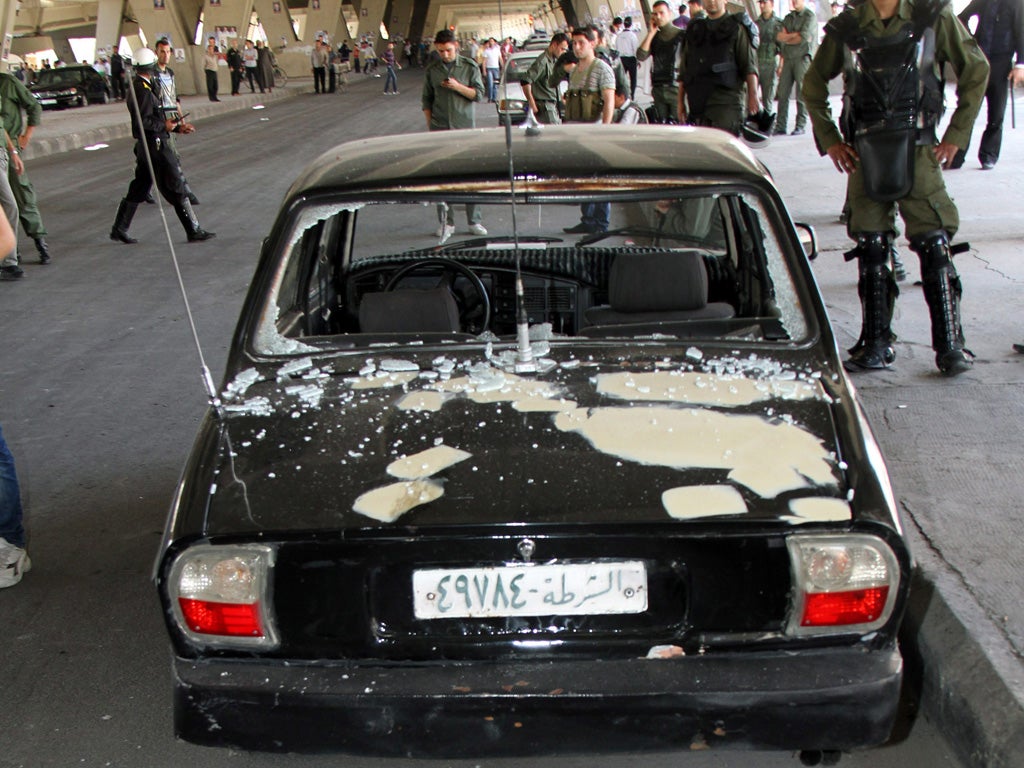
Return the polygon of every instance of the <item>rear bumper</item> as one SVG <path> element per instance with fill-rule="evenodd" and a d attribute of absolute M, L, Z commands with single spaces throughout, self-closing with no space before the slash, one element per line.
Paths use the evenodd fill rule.
<path fill-rule="evenodd" d="M 902 660 L 897 650 L 829 649 L 782 653 L 743 653 L 661 660 L 453 663 L 425 666 L 369 666 L 349 664 L 289 664 L 240 660 L 176 660 L 175 730 L 180 737 L 198 744 L 266 750 L 303 752 L 335 750 L 365 754 L 452 757 L 735 746 L 764 749 L 849 749 L 880 744 L 888 738 L 899 700 Z"/>

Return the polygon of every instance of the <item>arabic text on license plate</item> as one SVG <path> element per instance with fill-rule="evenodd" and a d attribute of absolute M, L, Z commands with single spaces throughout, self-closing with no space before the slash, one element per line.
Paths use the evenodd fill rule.
<path fill-rule="evenodd" d="M 53 105 L 57 104 L 56 99 L 41 99 L 40 102 L 41 105 Z"/>
<path fill-rule="evenodd" d="M 625 561 L 551 565 L 529 564 L 475 568 L 418 570 L 413 573 L 414 613 L 417 619 L 569 615 L 627 614 L 643 613 L 647 608 L 647 581 L 645 564 L 640 561 Z"/>

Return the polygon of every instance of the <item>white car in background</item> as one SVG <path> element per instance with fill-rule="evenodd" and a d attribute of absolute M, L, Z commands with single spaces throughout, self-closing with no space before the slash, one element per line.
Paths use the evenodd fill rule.
<path fill-rule="evenodd" d="M 502 78 L 498 86 L 498 99 L 496 105 L 499 126 L 504 125 L 506 113 L 514 126 L 525 122 L 528 103 L 520 81 L 532 64 L 543 51 L 533 50 L 526 50 L 513 53 L 503 70 Z"/>

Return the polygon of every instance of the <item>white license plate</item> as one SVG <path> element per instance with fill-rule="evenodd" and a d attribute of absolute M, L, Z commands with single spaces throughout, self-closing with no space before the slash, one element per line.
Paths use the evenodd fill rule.
<path fill-rule="evenodd" d="M 639 561 L 548 565 L 528 564 L 475 568 L 418 570 L 413 573 L 414 613 L 417 619 L 506 617 L 519 616 L 630 614 L 643 613 L 647 608 L 647 578 L 645 564 Z"/>
<path fill-rule="evenodd" d="M 41 99 L 40 102 L 41 105 L 56 105 L 57 102 L 56 99 Z"/>

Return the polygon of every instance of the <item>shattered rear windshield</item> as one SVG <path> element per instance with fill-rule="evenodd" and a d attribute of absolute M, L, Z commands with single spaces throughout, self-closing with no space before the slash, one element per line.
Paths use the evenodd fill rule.
<path fill-rule="evenodd" d="M 364 202 L 309 205 L 294 216 L 252 344 L 257 354 L 308 354 L 315 351 L 357 349 L 385 344 L 470 344 L 515 342 L 520 306 L 534 335 L 553 340 L 662 339 L 737 339 L 772 342 L 803 341 L 810 325 L 786 255 L 791 250 L 774 207 L 756 191 L 709 185 L 701 189 L 654 186 L 647 190 L 601 194 L 592 187 L 574 197 L 564 193 L 520 195 L 514 207 L 507 195 L 451 193 L 378 195 Z"/>

